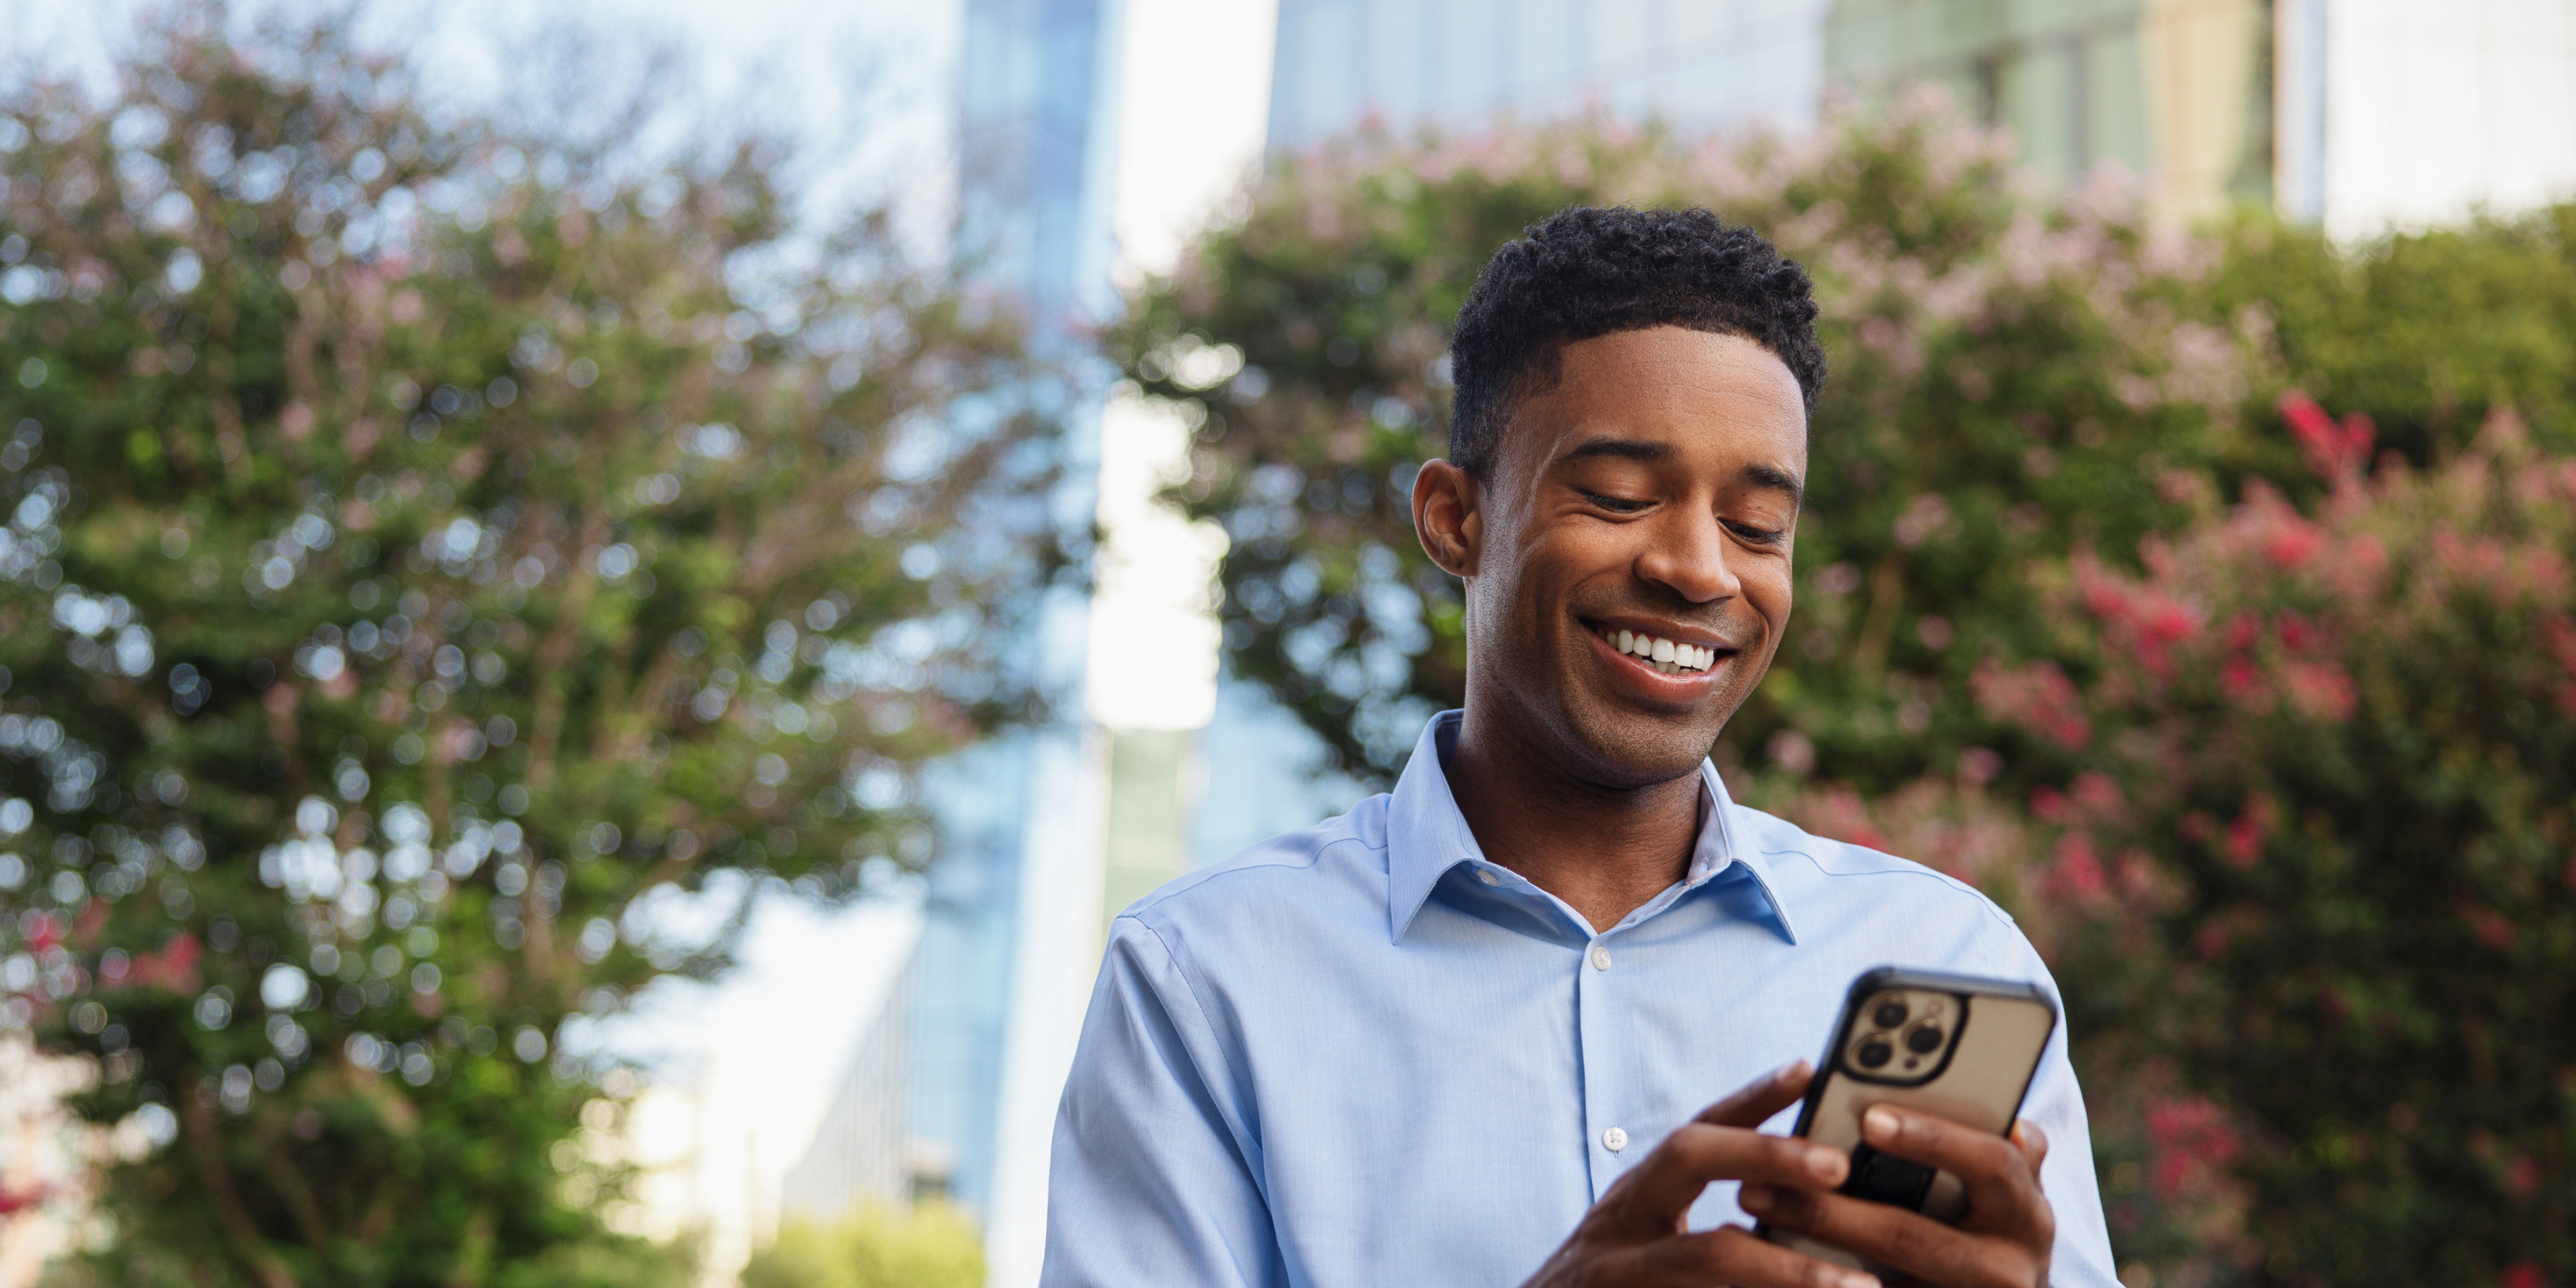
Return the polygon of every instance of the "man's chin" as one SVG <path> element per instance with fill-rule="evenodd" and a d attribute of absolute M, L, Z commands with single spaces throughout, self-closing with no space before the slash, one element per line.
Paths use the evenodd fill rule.
<path fill-rule="evenodd" d="M 1712 748 L 1724 721 L 1711 721 L 1704 710 L 1665 718 L 1638 712 L 1594 710 L 1575 714 L 1572 731 L 1578 747 L 1573 749 L 1585 763 L 1582 777 L 1614 789 L 1635 789 L 1661 784 L 1695 773 Z"/>

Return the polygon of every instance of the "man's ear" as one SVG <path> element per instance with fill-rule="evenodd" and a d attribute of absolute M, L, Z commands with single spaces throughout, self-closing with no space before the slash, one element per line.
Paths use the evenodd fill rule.
<path fill-rule="evenodd" d="M 1476 574 L 1483 532 L 1480 485 L 1466 471 L 1448 461 L 1436 459 L 1425 463 L 1416 474 L 1412 494 L 1412 508 L 1417 537 L 1428 556 L 1439 568 L 1463 579 Z"/>

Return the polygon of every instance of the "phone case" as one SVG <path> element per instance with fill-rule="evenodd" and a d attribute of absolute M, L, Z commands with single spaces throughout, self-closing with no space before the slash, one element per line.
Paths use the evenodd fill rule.
<path fill-rule="evenodd" d="M 1802 1107 L 1794 1134 L 1851 1150 L 1852 1170 L 1840 1193 L 1904 1206 L 1950 1223 L 1965 1215 L 1966 1190 L 1953 1174 L 1878 1153 L 1861 1141 L 1860 1115 L 1874 1104 L 1889 1103 L 1933 1113 L 1979 1130 L 2008 1134 L 2058 1018 L 2054 1003 L 2032 983 L 1882 966 L 1854 981 Z M 1764 1224 L 1762 1237 L 1825 1260 L 1878 1273 L 1880 1268 L 1840 1248 Z M 1893 1014 L 1891 1000 L 1905 1013 Z"/>

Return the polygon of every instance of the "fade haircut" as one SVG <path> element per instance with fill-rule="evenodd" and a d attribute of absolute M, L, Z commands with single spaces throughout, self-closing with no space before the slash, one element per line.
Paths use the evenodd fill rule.
<path fill-rule="evenodd" d="M 1827 370 L 1813 327 L 1818 310 L 1806 272 L 1751 229 L 1727 224 L 1710 211 L 1569 207 L 1525 229 L 1523 239 L 1505 244 L 1486 265 L 1458 316 L 1451 351 L 1454 387 L 1448 459 L 1479 480 L 1488 480 L 1504 429 L 1521 398 L 1552 387 L 1560 377 L 1563 346 L 1602 335 L 1669 325 L 1750 339 L 1778 357 L 1795 377 L 1811 414 Z"/>

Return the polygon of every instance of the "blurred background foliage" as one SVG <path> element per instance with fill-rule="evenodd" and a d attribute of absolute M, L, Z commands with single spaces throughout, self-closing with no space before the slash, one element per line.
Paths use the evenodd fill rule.
<path fill-rule="evenodd" d="M 910 803 L 910 767 L 1026 706 L 1003 618 L 1055 573 L 1041 417 L 992 390 L 1044 391 L 1010 324 L 908 265 L 876 215 L 791 245 L 774 146 L 723 138 L 670 158 L 620 150 L 648 99 L 592 136 L 535 135 L 425 110 L 413 67 L 354 47 L 342 22 L 231 43 L 220 6 L 177 6 L 127 54 L 112 99 L 38 82 L 0 104 L 0 832 L 0 1017 L 101 1070 L 77 1108 L 126 1142 L 98 1200 L 112 1236 L 62 1281 L 125 1284 L 679 1284 L 689 1254 L 622 1234 L 618 1123 L 633 1079 L 564 1047 L 567 1020 L 606 1016 L 656 974 L 713 970 L 727 945 L 665 896 L 784 880 L 812 898 L 844 896 L 927 857 L 929 835 Z"/>
<path fill-rule="evenodd" d="M 2016 178 L 2007 141 L 1966 127 L 1930 100 L 1850 114 L 1811 139 L 1693 139 L 1596 120 L 1453 137 L 1364 135 L 1273 163 L 1169 278 L 1150 284 L 1113 346 L 1133 381 L 1195 425 L 1195 470 L 1173 499 L 1228 530 L 1223 609 L 1227 665 L 1293 709 L 1355 774 L 1388 781 L 1424 715 L 1461 699 L 1461 599 L 1413 541 L 1407 504 L 1412 468 L 1446 446 L 1445 334 L 1484 257 L 1528 223 L 1567 204 L 1705 205 L 1766 232 L 1815 274 L 1833 373 L 1815 416 L 1795 620 L 1775 667 L 1714 753 L 1749 803 L 1972 879 L 2016 911 L 2057 966 L 2094 1108 L 2101 1177 L 2123 1261 L 2167 1283 L 2541 1282 L 2576 1275 L 2566 1184 L 2576 1132 L 2576 1048 L 2559 1035 L 2576 954 L 2576 839 L 2565 804 L 2576 797 L 2576 637 L 2570 592 L 2576 206 L 2348 247 L 2256 214 L 2192 233 L 2149 222 L 2136 196 L 2108 183 L 2049 198 Z"/>
<path fill-rule="evenodd" d="M 899 1210 L 870 1204 L 833 1223 L 791 1218 L 783 1221 L 774 1242 L 753 1256 L 742 1272 L 743 1288 L 977 1288 L 985 1281 L 981 1237 L 975 1223 L 952 1207 L 934 1201 Z"/>

